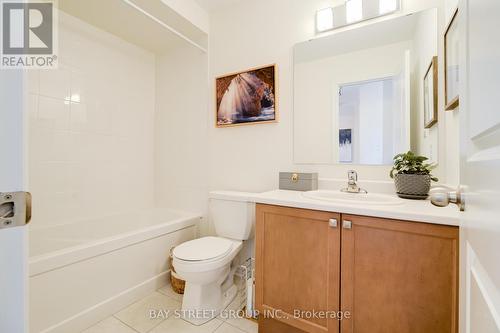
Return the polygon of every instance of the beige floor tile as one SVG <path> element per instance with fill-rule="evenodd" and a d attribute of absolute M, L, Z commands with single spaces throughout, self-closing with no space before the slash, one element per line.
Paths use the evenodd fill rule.
<path fill-rule="evenodd" d="M 225 321 L 232 326 L 236 327 L 248 333 L 257 333 L 258 331 L 258 325 L 256 322 L 243 318 L 229 318 Z"/>
<path fill-rule="evenodd" d="M 193 325 L 187 322 L 182 319 L 171 317 L 163 322 L 152 330 L 150 333 L 211 333 L 215 331 L 222 323 L 222 321 L 218 319 L 214 319 L 202 325 L 198 326 Z"/>
<path fill-rule="evenodd" d="M 230 303 L 226 309 L 227 310 L 231 310 L 236 311 L 240 310 L 244 307 L 245 303 L 244 297 L 240 295 L 237 295 L 234 300 Z"/>
<path fill-rule="evenodd" d="M 225 321 L 232 316 L 236 315 L 243 309 L 245 300 L 244 301 L 244 296 L 238 294 L 232 302 L 228 305 L 226 309 L 223 310 L 220 315 L 217 316 L 218 319 Z"/>
<path fill-rule="evenodd" d="M 182 302 L 183 295 L 182 294 L 178 294 L 172 290 L 171 286 L 172 285 L 168 284 L 167 285 L 157 291 L 172 298 L 178 301 L 178 302 Z"/>
<path fill-rule="evenodd" d="M 157 316 L 154 318 L 150 318 L 150 310 L 160 311 L 158 310 L 168 311 L 168 315 L 173 315 L 172 311 L 180 309 L 181 303 L 161 293 L 156 292 L 143 299 L 131 305 L 117 313 L 115 317 L 119 319 L 126 324 L 141 333 L 146 333 L 166 319 L 162 316 Z"/>
<path fill-rule="evenodd" d="M 83 333 L 137 333 L 137 332 L 124 324 L 117 319 L 113 317 L 109 317 L 104 320 L 82 332 Z"/>
<path fill-rule="evenodd" d="M 224 323 L 214 332 L 217 333 L 245 333 L 245 332 L 235 327 L 228 324 L 229 323 Z"/>

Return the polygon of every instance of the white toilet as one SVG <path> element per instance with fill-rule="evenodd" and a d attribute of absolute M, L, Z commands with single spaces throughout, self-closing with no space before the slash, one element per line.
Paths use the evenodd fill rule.
<path fill-rule="evenodd" d="M 243 241 L 248 239 L 251 233 L 255 218 L 255 206 L 243 197 L 239 200 L 234 198 L 230 200 L 224 196 L 223 192 L 211 193 L 211 197 L 209 207 L 211 219 L 214 223 L 217 236 L 205 237 L 186 242 L 176 247 L 173 252 L 173 265 L 180 278 L 186 281 L 185 291 L 182 304 L 182 313 L 184 319 L 196 325 L 200 325 L 216 317 L 233 300 L 237 293 L 233 280 L 235 267 L 230 264 L 237 255 L 242 247 Z"/>

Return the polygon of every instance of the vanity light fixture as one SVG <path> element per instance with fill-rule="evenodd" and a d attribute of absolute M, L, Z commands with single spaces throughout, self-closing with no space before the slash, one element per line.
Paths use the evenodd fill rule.
<path fill-rule="evenodd" d="M 327 31 L 344 27 L 349 25 L 392 14 L 400 10 L 402 6 L 402 0 L 346 0 L 340 5 L 321 9 L 316 12 L 316 33 L 322 33 Z"/>
<path fill-rule="evenodd" d="M 382 15 L 383 15 L 394 12 L 399 9 L 399 0 L 379 0 L 379 14 Z"/>
<path fill-rule="evenodd" d="M 347 0 L 345 4 L 346 8 L 346 23 L 349 23 L 348 24 L 360 21 L 363 19 L 363 0 Z"/>
<path fill-rule="evenodd" d="M 328 7 L 317 11 L 316 14 L 316 31 L 318 32 L 322 32 L 333 29 L 333 24 L 334 20 L 333 9 L 332 7 Z"/>

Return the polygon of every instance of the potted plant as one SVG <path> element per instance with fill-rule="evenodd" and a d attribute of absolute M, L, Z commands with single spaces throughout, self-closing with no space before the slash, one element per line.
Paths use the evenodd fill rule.
<path fill-rule="evenodd" d="M 394 165 L 390 173 L 391 178 L 394 178 L 396 189 L 398 196 L 405 198 L 419 199 L 423 199 L 427 198 L 431 185 L 431 181 L 439 181 L 436 177 L 432 176 L 431 171 L 434 169 L 435 165 L 424 163 L 429 159 L 427 157 L 415 155 L 413 152 L 409 151 L 406 153 L 399 154 L 394 157 Z"/>

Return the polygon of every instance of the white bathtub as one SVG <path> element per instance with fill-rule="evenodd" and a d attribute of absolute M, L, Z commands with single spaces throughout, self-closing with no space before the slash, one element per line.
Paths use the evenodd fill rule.
<path fill-rule="evenodd" d="M 170 270 L 167 260 L 170 248 L 178 244 L 196 237 L 196 226 L 200 219 L 197 215 L 157 209 L 152 211 L 113 216 L 75 223 L 30 231 L 30 257 L 29 261 L 30 279 L 30 332 L 72 333 L 80 331 L 166 284 Z"/>

